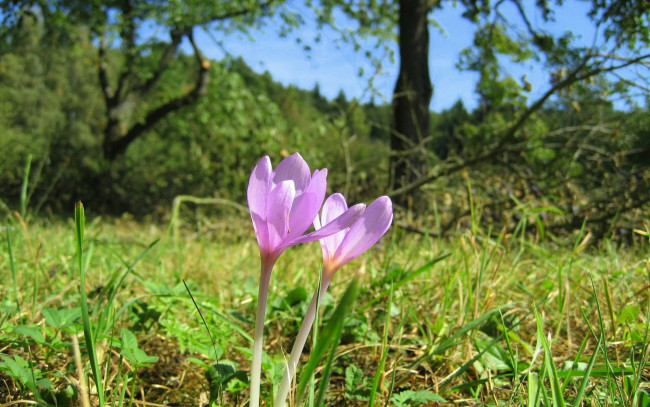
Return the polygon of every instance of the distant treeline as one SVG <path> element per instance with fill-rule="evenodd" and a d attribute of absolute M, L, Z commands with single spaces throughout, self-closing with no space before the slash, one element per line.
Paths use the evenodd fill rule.
<path fill-rule="evenodd" d="M 0 50 L 0 199 L 10 208 L 17 208 L 21 199 L 21 188 L 29 156 L 31 160 L 26 198 L 32 213 L 69 213 L 74 202 L 81 199 L 93 213 L 165 216 L 176 195 L 217 196 L 243 203 L 250 170 L 261 155 L 269 154 L 276 161 L 297 150 L 316 168 L 329 167 L 329 189 L 346 193 L 350 200 L 364 200 L 386 191 L 389 180 L 391 106 L 349 100 L 342 90 L 334 100 L 325 99 L 317 86 L 309 91 L 279 84 L 267 73 L 257 74 L 239 58 L 211 62 L 211 77 L 206 94 L 194 104 L 169 115 L 130 145 L 125 155 L 109 162 L 102 153 L 102 132 L 107 122 L 96 67 L 97 46 L 88 41 L 75 41 L 69 45 L 40 41 L 38 29 L 26 27 Z M 430 113 L 431 131 L 421 148 L 434 172 L 425 188 L 427 202 L 421 215 L 430 216 L 427 229 L 439 234 L 483 221 L 502 227 L 560 231 L 578 229 L 585 217 L 602 226 L 599 233 L 610 231 L 613 219 L 624 225 L 634 225 L 650 199 L 650 118 L 644 110 L 618 111 L 594 90 L 577 87 L 551 100 L 524 125 L 524 136 L 485 155 L 482 151 L 517 118 L 518 104 L 507 100 L 497 105 L 482 105 L 470 112 L 459 102 L 444 111 Z M 129 114 L 137 121 L 142 109 L 171 97 L 190 86 L 191 57 L 179 55 L 166 70 L 155 93 L 138 102 Z M 115 52 L 108 61 L 123 58 Z"/>

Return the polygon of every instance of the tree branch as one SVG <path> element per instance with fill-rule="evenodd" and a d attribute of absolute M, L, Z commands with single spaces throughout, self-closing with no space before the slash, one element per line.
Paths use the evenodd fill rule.
<path fill-rule="evenodd" d="M 144 133 L 169 114 L 193 103 L 206 93 L 209 82 L 210 74 L 210 61 L 203 54 L 194 40 L 192 33 L 190 31 L 188 38 L 192 46 L 199 66 L 194 87 L 187 93 L 181 96 L 171 100 L 147 113 L 145 119 L 131 127 L 126 135 L 111 144 L 106 154 L 108 159 L 113 159 L 125 152 L 128 145 Z"/>
<path fill-rule="evenodd" d="M 517 133 L 534 113 L 541 109 L 545 102 L 553 95 L 559 91 L 570 86 L 575 83 L 600 74 L 614 71 L 640 62 L 646 59 L 650 58 L 650 54 L 645 54 L 629 60 L 617 65 L 608 67 L 599 67 L 589 70 L 585 69 L 588 63 L 594 56 L 593 54 L 587 54 L 574 69 L 563 78 L 559 80 L 520 115 L 513 125 L 508 128 L 499 142 L 482 154 L 459 163 L 442 164 L 435 167 L 429 175 L 420 178 L 400 188 L 389 191 L 387 194 L 394 197 L 406 194 L 428 183 L 433 181 L 443 175 L 455 172 L 484 161 L 491 159 L 504 150 L 505 145 L 512 142 L 516 137 Z M 580 75 L 581 71 L 585 73 Z"/>
<path fill-rule="evenodd" d="M 271 5 L 276 0 L 266 0 L 264 2 L 247 7 L 236 10 L 226 12 L 223 14 L 210 17 L 203 21 L 196 24 L 197 25 L 203 25 L 208 24 L 213 22 L 225 20 L 249 14 L 258 9 L 265 9 Z"/>
<path fill-rule="evenodd" d="M 156 86 L 172 59 L 185 33 L 178 30 L 172 29 L 170 33 L 171 41 L 166 48 L 158 63 L 158 67 L 152 76 L 152 77 L 142 84 L 134 88 L 134 92 L 138 93 L 140 97 L 144 97 Z"/>
<path fill-rule="evenodd" d="M 124 0 L 122 4 L 122 16 L 125 21 L 121 26 L 120 35 L 125 50 L 126 59 L 123 65 L 127 68 L 120 76 L 115 94 L 118 99 L 126 99 L 127 97 L 124 92 L 128 93 L 127 84 L 134 72 L 136 47 L 135 38 L 135 14 L 130 0 Z"/>
<path fill-rule="evenodd" d="M 106 51 L 107 47 L 105 34 L 102 34 L 100 40 L 98 52 L 99 61 L 98 68 L 98 76 L 100 84 L 101 90 L 105 100 L 109 103 L 113 99 L 114 95 L 111 89 L 109 81 L 107 72 L 108 66 Z"/>

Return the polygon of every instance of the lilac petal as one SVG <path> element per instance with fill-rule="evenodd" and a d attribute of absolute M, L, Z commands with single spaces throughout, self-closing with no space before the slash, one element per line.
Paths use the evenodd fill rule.
<path fill-rule="evenodd" d="M 351 226 L 349 231 L 341 244 L 336 251 L 335 258 L 339 267 L 347 263 L 367 250 L 372 246 L 383 236 L 390 226 L 393 216 L 392 203 L 389 197 L 383 196 L 371 203 L 360 218 Z"/>
<path fill-rule="evenodd" d="M 326 191 L 326 185 L 327 169 L 320 170 L 316 170 L 308 186 L 301 195 L 297 196 L 293 204 L 289 221 L 290 225 L 291 235 L 298 237 L 302 235 L 309 227 L 317 216 L 323 201 Z"/>
<path fill-rule="evenodd" d="M 259 243 L 261 247 L 268 247 L 268 233 L 266 223 L 266 211 L 267 199 L 271 183 L 272 169 L 270 159 L 267 155 L 258 161 L 251 175 L 248 186 L 247 195 L 248 206 L 250 211 L 254 229 Z"/>
<path fill-rule="evenodd" d="M 266 253 L 270 252 L 269 241 L 268 226 L 265 220 L 261 218 L 261 216 L 251 211 L 251 217 L 253 221 L 253 225 L 254 229 L 261 252 Z"/>
<path fill-rule="evenodd" d="M 273 252 L 279 247 L 286 236 L 289 228 L 289 216 L 291 208 L 295 195 L 295 191 L 293 181 L 289 180 L 282 182 L 272 189 L 268 198 L 266 218 L 268 227 L 268 245 L 269 251 Z"/>
<path fill-rule="evenodd" d="M 339 193 L 335 193 L 326 200 L 321 211 L 321 218 L 324 226 L 342 214 L 348 209 L 347 204 L 343 195 Z M 321 246 L 322 247 L 325 261 L 329 261 L 335 253 L 338 247 L 347 233 L 347 227 L 339 232 L 333 234 L 320 240 Z M 315 229 L 321 229 L 320 220 L 318 224 L 316 224 L 317 217 L 314 223 Z"/>
<path fill-rule="evenodd" d="M 259 160 L 254 169 L 249 180 L 247 195 L 248 205 L 251 212 L 258 214 L 263 217 L 266 211 L 266 204 L 271 182 L 272 170 L 270 159 L 267 155 Z"/>
<path fill-rule="evenodd" d="M 348 210 L 347 204 L 343 195 L 339 193 L 335 193 L 329 196 L 323 205 L 321 213 L 321 217 L 323 224 L 327 224 Z"/>
<path fill-rule="evenodd" d="M 289 240 L 282 245 L 282 247 L 286 247 L 302 243 L 318 240 L 331 235 L 349 227 L 361 216 L 365 209 L 365 204 L 357 204 L 350 208 L 344 213 L 323 227 L 308 234 L 292 240 Z"/>
<path fill-rule="evenodd" d="M 285 180 L 292 180 L 294 184 L 296 195 L 300 195 L 309 184 L 311 176 L 309 166 L 299 153 L 295 153 L 280 162 L 274 172 L 273 181 L 276 185 Z"/>

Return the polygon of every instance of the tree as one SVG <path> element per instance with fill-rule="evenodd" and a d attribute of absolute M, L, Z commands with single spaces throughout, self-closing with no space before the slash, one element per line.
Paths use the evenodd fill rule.
<path fill-rule="evenodd" d="M 71 167 L 96 161 L 96 136 L 101 130 L 102 107 L 101 94 L 95 83 L 96 72 L 88 62 L 97 54 L 93 45 L 81 39 L 72 44 L 58 45 L 43 41 L 48 34 L 42 20 L 36 13 L 24 13 L 11 32 L 3 34 L 0 49 L 0 161 L 1 182 L 0 197 L 11 200 L 18 195 L 24 174 L 25 162 L 31 156 L 32 162 L 27 199 L 31 199 L 33 212 L 37 212 L 55 192 L 59 193 L 55 199 L 62 201 L 66 199 L 60 194 L 61 178 L 68 177 L 68 185 L 74 185 L 79 179 L 75 176 L 83 171 L 70 171 Z"/>
<path fill-rule="evenodd" d="M 42 17 L 49 35 L 43 38 L 47 41 L 74 42 L 80 32 L 79 27 L 86 27 L 85 31 L 91 42 L 97 44 L 97 76 L 105 107 L 105 122 L 103 126 L 103 150 L 105 158 L 112 161 L 124 154 L 131 143 L 142 136 L 169 114 L 192 105 L 206 92 L 210 78 L 210 62 L 203 54 L 195 40 L 195 31 L 200 28 L 224 31 L 242 30 L 255 25 L 275 12 L 277 2 L 271 0 L 221 1 L 205 2 L 197 0 L 180 2 L 174 1 L 114 0 L 99 1 L 63 0 L 17 0 L 3 3 L 5 29 L 2 33 L 5 38 L 20 22 L 23 15 L 37 13 Z M 176 89 L 160 89 L 161 80 L 181 51 L 183 41 L 188 41 L 196 64 Z"/>
<path fill-rule="evenodd" d="M 431 7 L 428 0 L 399 0 L 399 43 L 400 61 L 398 77 L 393 94 L 393 118 L 391 144 L 392 153 L 391 160 L 391 188 L 406 185 L 426 175 L 427 171 L 427 143 L 429 136 L 429 104 L 433 93 L 433 89 L 429 75 L 429 48 L 428 13 Z M 402 204 L 406 203 L 401 195 L 397 201 Z M 418 196 L 412 196 L 412 201 L 421 201 Z"/>
<path fill-rule="evenodd" d="M 646 73 L 640 73 L 634 78 L 631 67 L 647 70 L 649 55 L 643 52 L 650 40 L 647 3 L 643 0 L 592 0 L 590 14 L 594 23 L 606 36 L 594 38 L 594 46 L 579 46 L 570 31 L 557 35 L 544 30 L 545 23 L 553 20 L 555 11 L 561 12 L 562 3 L 538 2 L 534 6 L 520 1 L 463 0 L 464 17 L 477 24 L 474 45 L 462 53 L 459 64 L 463 69 L 476 71 L 479 75 L 476 91 L 481 101 L 483 121 L 497 114 L 504 125 L 485 134 L 471 156 L 465 155 L 450 157 L 432 166 L 428 142 L 429 132 L 426 114 L 431 94 L 431 86 L 428 78 L 429 68 L 426 53 L 429 47 L 429 38 L 426 21 L 438 8 L 451 6 L 453 2 L 430 0 L 403 0 L 398 3 L 369 0 L 353 4 L 343 1 L 328 1 L 317 11 L 320 22 L 338 29 L 343 39 L 352 42 L 355 48 L 377 49 L 385 40 L 394 40 L 396 30 L 400 55 L 400 72 L 393 96 L 393 122 L 391 136 L 392 183 L 389 193 L 403 204 L 405 196 L 416 194 L 420 188 L 444 175 L 491 160 L 523 137 L 526 124 L 547 102 L 560 93 L 579 86 L 588 87 L 598 83 L 605 87 L 609 96 L 615 93 L 624 94 L 628 88 L 649 89 L 644 84 Z M 507 58 L 515 62 L 537 61 L 555 72 L 546 90 L 535 100 L 529 101 L 525 78 L 520 82 L 504 71 L 503 62 Z M 337 24 L 334 9 L 342 11 L 345 16 L 358 22 L 358 26 L 351 28 Z M 377 42 L 368 46 L 363 40 L 374 37 Z"/>

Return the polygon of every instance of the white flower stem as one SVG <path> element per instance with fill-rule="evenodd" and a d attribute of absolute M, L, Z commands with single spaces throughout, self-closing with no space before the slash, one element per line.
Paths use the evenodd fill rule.
<path fill-rule="evenodd" d="M 315 292 L 313 297 L 302 322 L 300 329 L 296 338 L 280 385 L 274 403 L 274 407 L 284 407 L 299 360 L 310 331 L 316 316 L 317 306 L 322 300 L 331 280 L 331 276 L 324 275 L 321 281 L 320 290 L 320 294 Z"/>
<path fill-rule="evenodd" d="M 263 258 L 261 268 L 261 274 L 258 297 L 258 304 L 256 316 L 254 338 L 252 363 L 251 370 L 250 407 L 259 407 L 261 379 L 261 372 L 263 348 L 264 325 L 269 285 L 271 273 L 275 261 L 264 261 Z"/>

